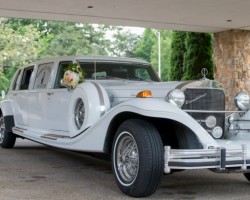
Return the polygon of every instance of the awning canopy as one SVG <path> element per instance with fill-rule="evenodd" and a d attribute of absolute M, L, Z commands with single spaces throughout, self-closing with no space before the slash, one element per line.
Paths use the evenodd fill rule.
<path fill-rule="evenodd" d="M 66 21 L 114 25 L 146 27 L 152 28 L 178 30 L 204 32 L 216 32 L 225 31 L 231 29 L 239 29 L 250 30 L 250 1 L 242 0 L 122 0 L 38 0 L 0 0 L 0 16 L 7 17 L 42 19 Z"/>

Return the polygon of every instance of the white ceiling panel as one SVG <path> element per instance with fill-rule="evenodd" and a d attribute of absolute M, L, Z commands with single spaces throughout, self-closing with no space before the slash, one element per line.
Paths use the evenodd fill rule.
<path fill-rule="evenodd" d="M 146 27 L 164 29 L 191 31 L 202 32 L 217 32 L 232 29 L 244 29 L 249 30 L 250 24 L 250 0 L 165 0 L 82 0 L 7 0 L 0 0 L 0 16 L 5 17 L 10 17 L 29 18 L 55 20 L 80 22 L 85 23 L 94 23 L 114 25 Z"/>

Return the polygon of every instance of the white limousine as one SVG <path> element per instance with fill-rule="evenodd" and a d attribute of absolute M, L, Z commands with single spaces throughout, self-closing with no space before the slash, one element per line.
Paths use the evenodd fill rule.
<path fill-rule="evenodd" d="M 250 111 L 250 99 L 248 94 L 241 92 L 235 96 L 234 101 L 237 108 L 236 111 L 225 110 L 225 93 L 218 82 L 205 78 L 206 70 L 202 70 L 204 77 L 197 81 L 161 82 L 152 67 L 147 62 L 137 59 L 94 56 L 72 56 L 38 61 L 17 70 L 5 99 L 0 104 L 0 145 L 4 148 L 13 148 L 17 137 L 25 138 L 48 145 L 69 150 L 92 153 L 102 153 L 110 156 L 114 175 L 118 186 L 122 192 L 133 197 L 143 197 L 148 196 L 155 192 L 163 175 L 188 169 L 210 169 L 215 172 L 241 172 L 249 181 L 250 151 Z"/>

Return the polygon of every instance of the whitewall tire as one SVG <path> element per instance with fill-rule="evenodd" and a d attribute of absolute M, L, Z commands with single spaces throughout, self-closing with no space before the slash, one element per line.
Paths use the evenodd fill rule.
<path fill-rule="evenodd" d="M 163 174 L 164 160 L 164 153 L 162 141 L 159 134 L 155 128 L 152 124 L 146 121 L 138 119 L 131 119 L 126 121 L 121 124 L 117 131 L 113 142 L 112 151 L 112 166 L 113 172 L 115 176 L 116 181 L 121 191 L 130 196 L 135 197 L 145 197 L 150 195 L 155 192 L 159 184 L 161 178 Z"/>

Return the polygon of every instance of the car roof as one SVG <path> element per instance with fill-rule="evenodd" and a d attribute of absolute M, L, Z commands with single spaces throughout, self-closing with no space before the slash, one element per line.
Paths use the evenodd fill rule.
<path fill-rule="evenodd" d="M 81 62 L 82 61 L 94 61 L 98 62 L 102 61 L 106 62 L 105 61 L 117 62 L 115 61 L 124 62 L 128 62 L 135 63 L 146 64 L 148 65 L 149 63 L 143 60 L 134 58 L 118 57 L 107 56 L 85 55 L 80 55 L 76 56 L 63 56 L 59 57 L 51 58 L 46 59 L 38 60 L 25 66 L 25 67 L 30 66 L 36 64 L 44 63 L 49 62 L 65 60 L 77 60 Z"/>

